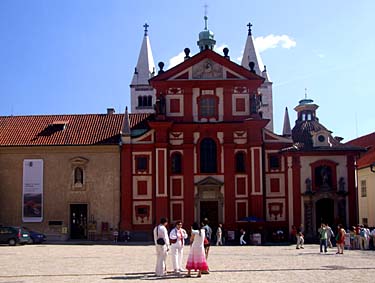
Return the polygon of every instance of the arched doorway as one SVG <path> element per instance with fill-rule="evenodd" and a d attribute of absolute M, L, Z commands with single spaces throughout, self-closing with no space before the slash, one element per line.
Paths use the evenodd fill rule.
<path fill-rule="evenodd" d="M 316 225 L 317 231 L 322 223 L 329 224 L 330 226 L 334 224 L 334 200 L 329 198 L 325 198 L 318 200 L 316 203 Z"/>

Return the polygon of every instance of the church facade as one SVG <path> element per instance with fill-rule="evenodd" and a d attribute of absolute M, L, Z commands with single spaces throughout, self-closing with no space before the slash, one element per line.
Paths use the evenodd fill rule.
<path fill-rule="evenodd" d="M 243 226 L 262 232 L 268 239 L 274 230 L 289 231 L 291 225 L 305 224 L 307 236 L 314 236 L 321 222 L 346 225 L 356 222 L 356 210 L 354 164 L 360 148 L 345 146 L 320 123 L 316 115 L 317 105 L 307 98 L 301 100 L 295 109 L 297 113 L 296 125 L 291 129 L 287 111 L 282 135 L 273 134 L 272 84 L 255 48 L 250 24 L 241 66 L 230 60 L 229 51 L 226 47 L 221 55 L 212 50 L 215 44 L 214 33 L 207 28 L 207 17 L 206 27 L 199 35 L 198 45 L 200 52 L 191 57 L 189 48 L 185 48 L 185 57 L 182 63 L 166 71 L 160 62 L 157 76 L 153 63 L 145 59 L 152 57 L 147 27 L 131 87 L 132 111 L 142 111 L 143 100 L 138 98 L 147 85 L 153 92 L 148 93 L 155 102 L 152 116 L 142 129 L 130 129 L 125 118 L 122 133 L 121 165 L 123 178 L 121 186 L 122 194 L 121 229 L 136 230 L 149 230 L 163 216 L 168 216 L 171 222 L 181 220 L 188 225 L 207 217 L 214 228 L 221 222 L 228 230 L 236 230 Z M 139 87 L 134 83 L 143 79 Z"/>

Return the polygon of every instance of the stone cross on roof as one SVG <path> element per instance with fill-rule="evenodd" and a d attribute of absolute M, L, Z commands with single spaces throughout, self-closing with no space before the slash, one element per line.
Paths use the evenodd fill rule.
<path fill-rule="evenodd" d="M 143 25 L 144 29 L 145 27 L 144 32 L 145 37 L 147 34 L 149 25 L 146 23 Z"/>
<path fill-rule="evenodd" d="M 253 26 L 250 22 L 247 24 L 248 28 L 248 35 L 252 35 L 251 28 Z"/>

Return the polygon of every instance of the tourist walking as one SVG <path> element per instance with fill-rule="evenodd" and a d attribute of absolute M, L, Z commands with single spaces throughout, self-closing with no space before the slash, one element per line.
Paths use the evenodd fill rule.
<path fill-rule="evenodd" d="M 205 253 L 204 246 L 204 240 L 206 236 L 205 233 L 205 229 L 201 228 L 198 223 L 194 222 L 191 228 L 190 249 L 186 266 L 186 268 L 188 271 L 187 277 L 191 277 L 191 270 L 199 271 L 197 277 L 201 277 L 201 273 L 208 273 L 208 266 Z"/>
<path fill-rule="evenodd" d="M 244 239 L 246 233 L 242 228 L 240 231 L 241 234 L 240 239 L 240 245 L 246 245 L 247 244 L 245 240 Z"/>
<path fill-rule="evenodd" d="M 185 271 L 182 267 L 183 251 L 185 240 L 188 236 L 186 231 L 182 227 L 182 223 L 181 221 L 177 221 L 174 228 L 171 231 L 169 235 L 171 247 L 171 253 L 172 263 L 174 271 L 175 272 L 177 273 Z"/>
<path fill-rule="evenodd" d="M 327 253 L 327 232 L 326 225 L 323 223 L 322 223 L 320 228 L 319 228 L 318 232 L 320 236 L 320 253 L 323 253 L 323 246 L 324 248 L 324 253 Z"/>
<path fill-rule="evenodd" d="M 304 236 L 303 231 L 304 233 L 303 224 L 301 224 L 298 228 L 296 234 L 296 249 L 304 249 L 303 244 L 304 246 Z"/>
<path fill-rule="evenodd" d="M 223 224 L 219 223 L 216 233 L 217 242 L 216 240 L 216 246 L 224 244 L 222 242 L 222 225 Z"/>
<path fill-rule="evenodd" d="M 335 237 L 334 233 L 330 226 L 327 224 L 326 228 L 327 230 L 327 244 L 329 248 L 332 248 L 333 246 L 331 241 L 331 237 Z"/>
<path fill-rule="evenodd" d="M 336 254 L 343 254 L 344 248 L 345 239 L 345 235 L 346 233 L 341 224 L 339 224 L 337 228 L 338 228 L 337 234 L 336 237 L 336 242 L 337 250 Z"/>
<path fill-rule="evenodd" d="M 168 232 L 166 227 L 168 224 L 168 219 L 163 217 L 160 220 L 160 224 L 155 227 L 153 231 L 154 241 L 156 248 L 156 253 L 157 257 L 155 271 L 156 276 L 165 276 L 166 274 L 166 259 L 168 254 L 170 242 L 169 241 Z"/>

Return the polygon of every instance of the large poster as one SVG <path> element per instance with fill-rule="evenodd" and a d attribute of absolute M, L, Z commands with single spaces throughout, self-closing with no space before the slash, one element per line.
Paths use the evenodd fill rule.
<path fill-rule="evenodd" d="M 39 159 L 25 159 L 23 162 L 23 187 L 22 210 L 22 216 L 23 222 L 42 222 L 43 216 L 43 160 Z"/>

